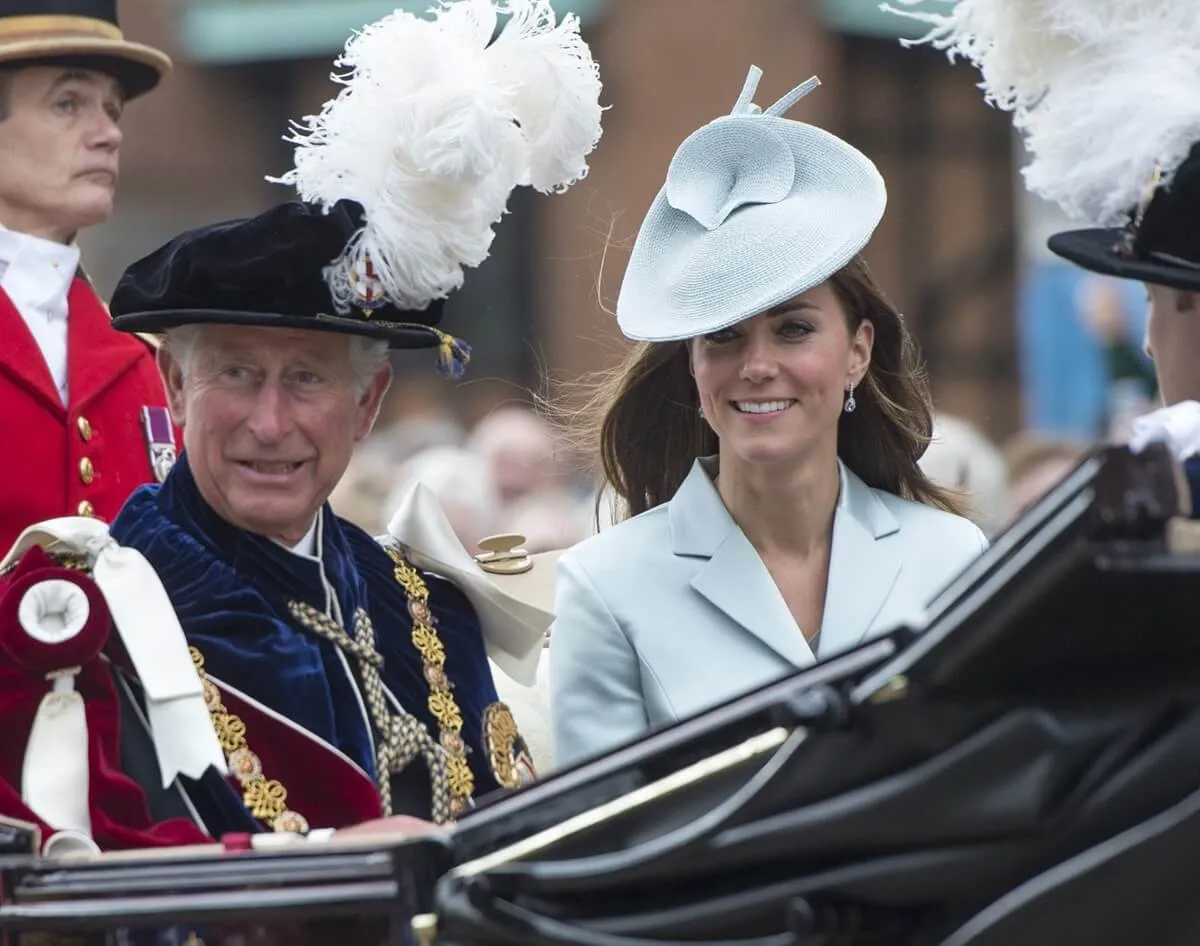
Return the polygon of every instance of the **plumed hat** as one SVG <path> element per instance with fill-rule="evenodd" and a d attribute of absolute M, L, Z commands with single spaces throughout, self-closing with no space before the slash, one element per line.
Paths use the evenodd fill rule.
<path fill-rule="evenodd" d="M 385 299 L 378 305 L 353 307 L 340 314 L 324 273 L 362 226 L 362 208 L 349 201 L 340 201 L 327 211 L 315 204 L 292 200 L 251 218 L 227 221 L 185 232 L 127 269 L 117 287 L 111 303 L 115 324 L 120 330 L 157 332 L 203 322 L 317 329 L 386 339 L 395 347 L 427 347 L 438 342 L 443 300 L 434 300 L 422 311 L 400 309 Z"/>
<path fill-rule="evenodd" d="M 439 328 L 443 300 L 462 284 L 464 269 L 482 264 L 513 189 L 528 185 L 543 193 L 560 192 L 587 174 L 586 158 L 600 137 L 599 74 L 573 15 L 557 20 L 550 0 L 447 0 L 427 20 L 399 10 L 352 36 L 338 62 L 342 92 L 294 129 L 295 167 L 276 181 L 295 186 L 301 199 L 250 219 L 227 222 L 185 233 L 127 269 L 111 304 L 116 329 L 153 333 L 186 324 L 219 322 L 300 327 L 379 337 L 398 347 L 439 346 L 442 366 L 456 375 L 470 351 Z"/>
<path fill-rule="evenodd" d="M 1095 272 L 1200 291 L 1200 96 L 1200 4 L 1175 0 L 961 0 L 944 14 L 905 10 L 914 0 L 900 0 L 890 11 L 926 21 L 932 29 L 921 41 L 966 59 L 979 68 L 987 101 L 1013 113 L 1015 127 L 1024 134 L 1031 157 L 1023 172 L 1028 188 L 1059 205 L 1069 215 L 1092 226 L 1052 235 L 1048 247 L 1057 254 Z"/>

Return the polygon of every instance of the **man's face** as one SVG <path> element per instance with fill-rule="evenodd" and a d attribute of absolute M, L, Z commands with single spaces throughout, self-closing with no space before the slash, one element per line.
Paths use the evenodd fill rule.
<path fill-rule="evenodd" d="M 1149 307 L 1146 335 L 1146 351 L 1153 357 L 1163 403 L 1168 406 L 1188 400 L 1200 400 L 1200 374 L 1196 367 L 1197 353 L 1200 353 L 1200 300 L 1195 293 L 1180 292 L 1172 288 L 1146 283 Z"/>
<path fill-rule="evenodd" d="M 221 517 L 238 527 L 292 546 L 299 542 L 347 468 L 355 444 L 369 433 L 392 375 L 386 364 L 362 390 L 354 377 L 350 338 L 323 332 L 247 326 L 210 325 L 200 329 L 182 363 L 167 346 L 160 350 L 160 361 L 175 421 L 182 427 L 189 463 L 202 496 Z"/>
<path fill-rule="evenodd" d="M 0 223 L 9 229 L 68 243 L 81 228 L 105 222 L 112 212 L 119 171 L 119 148 L 123 137 L 118 124 L 123 110 L 123 94 L 117 79 L 93 70 L 48 66 L 29 66 L 8 75 L 8 115 L 0 124 Z"/>

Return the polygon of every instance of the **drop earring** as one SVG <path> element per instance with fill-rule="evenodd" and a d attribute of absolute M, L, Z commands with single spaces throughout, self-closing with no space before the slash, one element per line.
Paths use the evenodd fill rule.
<path fill-rule="evenodd" d="M 702 421 L 706 419 L 703 407 L 701 406 L 697 408 L 698 416 Z"/>
<path fill-rule="evenodd" d="M 857 406 L 854 394 L 854 390 L 855 386 L 853 382 L 850 382 L 847 389 L 847 397 L 844 404 L 844 412 L 848 414 L 854 412 Z"/>

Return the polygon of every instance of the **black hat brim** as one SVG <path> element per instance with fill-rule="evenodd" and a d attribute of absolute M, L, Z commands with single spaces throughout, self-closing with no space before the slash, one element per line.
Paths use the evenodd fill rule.
<path fill-rule="evenodd" d="M 113 329 L 129 333 L 160 334 L 175 328 L 192 325 L 223 324 L 302 329 L 346 335 L 357 335 L 387 341 L 391 349 L 419 349 L 437 347 L 441 342 L 441 335 L 435 329 L 415 323 L 398 323 L 385 320 L 368 321 L 324 314 L 297 316 L 259 312 L 192 309 L 129 313 L 115 316 L 112 321 Z"/>
<path fill-rule="evenodd" d="M 1123 256 L 1115 250 L 1127 237 L 1123 229 L 1093 228 L 1056 233 L 1048 239 L 1048 248 L 1055 254 L 1088 270 L 1096 273 L 1161 285 L 1185 291 L 1200 291 L 1200 268 L 1193 269 L 1164 262 Z"/>

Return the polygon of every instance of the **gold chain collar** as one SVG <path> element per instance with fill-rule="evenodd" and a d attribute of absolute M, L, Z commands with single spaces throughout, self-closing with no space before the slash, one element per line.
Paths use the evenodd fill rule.
<path fill-rule="evenodd" d="M 279 781 L 266 778 L 260 758 L 248 746 L 245 723 L 241 718 L 231 713 L 222 703 L 219 690 L 208 677 L 204 667 L 205 661 L 201 652 L 195 647 L 188 647 L 193 664 L 201 679 L 205 702 L 230 772 L 236 777 L 242 788 L 243 803 L 253 816 L 268 825 L 273 831 L 303 833 L 310 829 L 306 817 L 287 808 L 288 791 Z"/>
<path fill-rule="evenodd" d="M 464 810 L 474 791 L 474 777 L 467 760 L 468 747 L 462 735 L 463 717 L 445 669 L 446 655 L 444 644 L 436 630 L 436 620 L 429 606 L 429 590 L 426 582 L 397 545 L 387 544 L 384 548 L 393 564 L 394 577 L 407 596 L 409 614 L 412 620 L 411 641 L 422 658 L 424 675 L 429 688 L 427 707 L 439 725 L 438 742 L 447 755 L 447 760 L 452 813 L 455 818 Z"/>
<path fill-rule="evenodd" d="M 424 675 L 429 688 L 427 706 L 439 725 L 438 743 L 446 755 L 450 817 L 456 818 L 464 811 L 474 792 L 474 777 L 467 760 L 468 747 L 462 735 L 463 717 L 445 669 L 446 656 L 445 647 L 435 627 L 436 620 L 429 606 L 429 586 L 396 545 L 385 545 L 385 550 L 393 564 L 394 577 L 407 596 L 409 614 L 412 620 L 411 641 L 422 658 Z M 245 722 L 223 706 L 218 688 L 209 680 L 204 668 L 204 657 L 198 649 L 190 647 L 191 658 L 203 685 L 205 701 L 230 771 L 238 780 L 243 790 L 243 803 L 254 816 L 276 831 L 305 833 L 310 828 L 307 818 L 287 807 L 288 790 L 277 780 L 266 778 L 260 757 L 248 747 Z M 507 768 L 499 762 L 510 754 L 489 746 L 489 754 L 494 757 L 493 768 L 503 772 Z"/>

